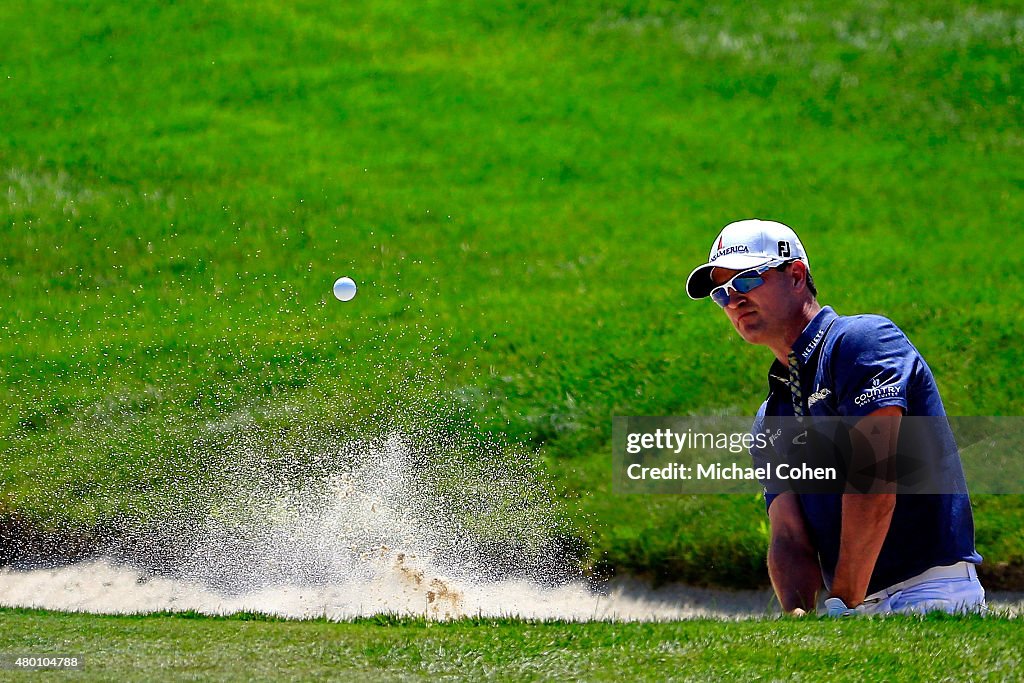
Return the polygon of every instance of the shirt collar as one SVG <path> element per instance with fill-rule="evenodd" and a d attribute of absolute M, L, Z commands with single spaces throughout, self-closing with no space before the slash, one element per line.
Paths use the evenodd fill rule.
<path fill-rule="evenodd" d="M 809 323 L 793 345 L 792 349 L 796 354 L 801 365 L 808 361 L 824 337 L 831 323 L 839 317 L 830 306 L 824 306 Z"/>
<path fill-rule="evenodd" d="M 800 365 L 804 365 L 811 357 L 824 338 L 831 324 L 839 317 L 830 306 L 824 306 L 809 323 L 793 345 L 792 349 L 796 352 Z M 776 359 L 771 365 L 768 375 L 770 387 L 774 382 L 784 386 L 788 381 L 788 367 Z"/>

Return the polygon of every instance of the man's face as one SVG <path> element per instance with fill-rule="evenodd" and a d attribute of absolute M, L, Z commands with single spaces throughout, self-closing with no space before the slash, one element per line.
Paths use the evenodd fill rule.
<path fill-rule="evenodd" d="M 773 268 L 763 273 L 764 284 L 757 287 L 744 294 L 734 291 L 730 291 L 730 302 L 724 309 L 734 327 L 743 339 L 752 344 L 766 344 L 785 335 L 786 324 L 798 308 L 798 303 L 793 293 L 793 282 L 790 272 L 791 265 L 781 272 Z M 742 271 L 720 268 L 713 268 L 711 276 L 716 285 L 723 284 Z"/>

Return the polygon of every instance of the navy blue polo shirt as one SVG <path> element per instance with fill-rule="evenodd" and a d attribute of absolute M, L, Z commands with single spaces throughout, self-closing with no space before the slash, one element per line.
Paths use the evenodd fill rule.
<path fill-rule="evenodd" d="M 893 322 L 878 315 L 839 316 L 827 305 L 813 318 L 793 346 L 800 365 L 800 383 L 808 416 L 862 417 L 886 406 L 899 406 L 907 416 L 946 416 L 934 378 L 922 356 Z M 868 588 L 870 594 L 936 566 L 950 565 L 962 561 L 981 563 L 982 557 L 975 551 L 973 518 L 954 437 L 945 420 L 941 420 L 937 441 L 945 456 L 954 458 L 959 481 L 953 490 L 966 492 L 962 494 L 900 494 Z M 830 590 L 840 548 L 842 494 L 797 494 L 812 542 L 816 547 L 826 587 Z M 766 417 L 794 417 L 788 367 L 776 360 L 769 371 L 769 392 L 755 419 L 753 433 L 761 432 Z M 755 462 L 764 460 L 765 454 L 751 450 Z M 769 493 L 765 496 L 768 507 L 775 496 Z"/>

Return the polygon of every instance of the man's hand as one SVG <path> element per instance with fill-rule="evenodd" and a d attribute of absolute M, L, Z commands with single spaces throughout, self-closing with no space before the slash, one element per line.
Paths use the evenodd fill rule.
<path fill-rule="evenodd" d="M 829 597 L 824 603 L 826 609 L 825 616 L 833 618 L 852 616 L 857 614 L 856 610 L 848 607 L 841 598 L 833 597 Z"/>

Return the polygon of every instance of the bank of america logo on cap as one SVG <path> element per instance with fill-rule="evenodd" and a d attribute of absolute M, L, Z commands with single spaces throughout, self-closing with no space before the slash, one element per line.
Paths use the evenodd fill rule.
<path fill-rule="evenodd" d="M 711 278 L 711 271 L 716 267 L 737 270 L 743 270 L 771 263 L 781 263 L 788 260 L 798 259 L 810 266 L 802 244 L 793 230 L 781 222 L 757 219 L 747 219 L 731 223 L 724 228 L 712 244 L 707 263 L 699 266 L 690 273 L 686 286 L 688 295 L 694 299 L 706 297 L 715 285 Z"/>

